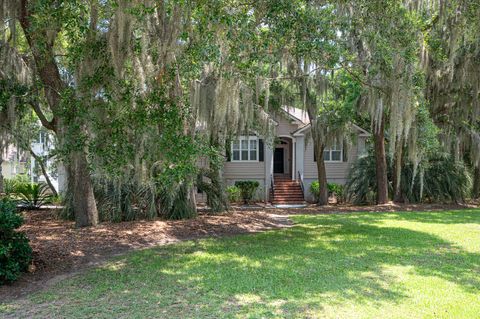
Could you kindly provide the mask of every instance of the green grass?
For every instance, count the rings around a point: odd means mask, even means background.
[[[0,315],[16,317],[119,318],[480,318],[480,209],[467,211],[415,213],[371,213],[301,216],[293,217],[296,224],[293,228],[257,234],[189,242],[136,252],[59,284],[33,296],[25,302],[0,305]]]

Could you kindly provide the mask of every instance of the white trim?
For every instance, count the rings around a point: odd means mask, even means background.
[[[339,146],[340,149],[332,149],[331,146],[329,148],[325,147],[324,150],[324,154],[323,152],[324,156],[326,152],[329,152],[329,160],[324,160],[325,163],[339,163],[343,162],[343,141],[341,141],[338,146]],[[333,160],[332,157],[332,153],[333,151],[337,152],[340,151],[340,159],[338,160]]]
[[[306,125],[300,128],[292,134],[294,135],[292,136],[304,136],[304,134],[302,132],[306,130],[312,126],[309,124]]]
[[[357,130],[361,132],[362,133],[358,135],[360,136],[371,136],[371,133],[370,133],[362,128],[355,124],[352,124],[353,127],[357,129]]]
[[[286,105],[283,105],[280,109],[290,117],[295,123],[296,124],[307,124],[309,123],[305,122],[301,119],[297,117],[288,111],[289,109],[293,108]],[[305,112],[306,114],[306,111]]]
[[[258,136],[239,136],[239,137],[232,141],[231,144],[231,162],[253,162],[251,163],[259,162],[259,157],[260,153],[259,148],[259,140]],[[250,141],[254,141],[252,140],[256,141],[256,160],[250,160],[251,151],[251,145]],[[248,141],[247,145],[248,159],[246,160],[242,159],[242,151],[246,151],[242,149],[242,141],[246,141],[244,140]],[[239,159],[237,160],[234,159],[234,154],[233,143],[238,140],[239,145],[239,149],[234,151],[239,151]]]
[[[362,137],[368,137],[372,134],[355,124],[352,124],[353,127],[361,133],[357,135],[359,136]],[[311,124],[308,124],[298,129],[297,131],[293,132],[293,136],[304,136],[304,134],[303,132],[311,127]]]
[[[292,180],[295,180],[296,174],[296,162],[297,158],[296,153],[296,139],[294,138],[292,138],[292,173]]]

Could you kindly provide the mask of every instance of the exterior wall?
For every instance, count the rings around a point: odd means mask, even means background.
[[[347,162],[325,162],[328,182],[340,184],[345,184],[347,180],[350,168],[359,155],[359,151],[363,152],[365,148],[365,137],[359,136],[353,145],[349,146],[347,152]],[[310,201],[313,200],[312,196],[309,191],[311,182],[318,180],[316,162],[314,161],[313,148],[313,141],[310,137],[308,140],[304,154],[304,183],[306,199]]]
[[[234,185],[236,181],[248,180],[253,181],[257,181],[259,182],[259,186],[256,192],[255,199],[259,201],[264,201],[266,197],[265,198],[266,194],[265,189],[267,188],[266,185],[266,179],[264,178],[243,178],[239,177],[237,178],[227,178],[225,182],[227,186],[232,186]]]
[[[288,119],[283,116],[277,116],[276,121],[278,122],[278,126],[276,128],[276,136],[291,136],[291,132],[292,133],[298,129],[298,124],[295,124],[292,120]]]
[[[339,183],[341,184],[345,183],[347,178],[349,169],[351,165],[357,157],[357,144],[353,144],[347,151],[347,162],[325,162],[326,168],[327,178],[329,182]],[[304,178],[317,178],[317,171],[316,162],[314,161],[313,140],[309,138],[306,146],[304,162]]]
[[[2,164],[2,174],[4,178],[12,178],[16,175],[21,174],[26,174],[27,172],[25,165],[25,163],[17,163],[10,161],[3,161]]]
[[[254,180],[258,181],[260,185],[257,191],[257,199],[264,200],[266,195],[266,180],[265,176],[266,170],[266,166],[265,162],[246,162],[226,162],[224,168],[224,175],[226,186],[234,185],[235,181],[248,180]],[[266,154],[267,152],[263,153]]]

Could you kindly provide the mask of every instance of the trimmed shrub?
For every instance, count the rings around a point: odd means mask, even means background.
[[[18,279],[21,273],[27,271],[32,258],[32,250],[29,244],[29,240],[24,233],[16,231],[23,223],[23,218],[17,211],[14,203],[4,198],[0,203],[0,284],[10,283]]]
[[[241,191],[239,187],[235,186],[230,186],[226,188],[228,199],[230,203],[239,202],[242,197],[241,196]]]
[[[241,198],[242,198],[244,203],[247,204],[253,201],[256,192],[259,186],[259,182],[257,181],[236,181],[234,185],[240,189]]]

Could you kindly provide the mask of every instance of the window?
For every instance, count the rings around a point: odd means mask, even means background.
[[[325,148],[324,153],[324,161],[331,162],[342,162],[343,160],[343,143],[336,141],[330,146]]]
[[[232,161],[258,161],[259,159],[258,148],[259,150],[258,143],[258,139],[255,135],[250,137],[240,137],[239,139],[232,142]]]

